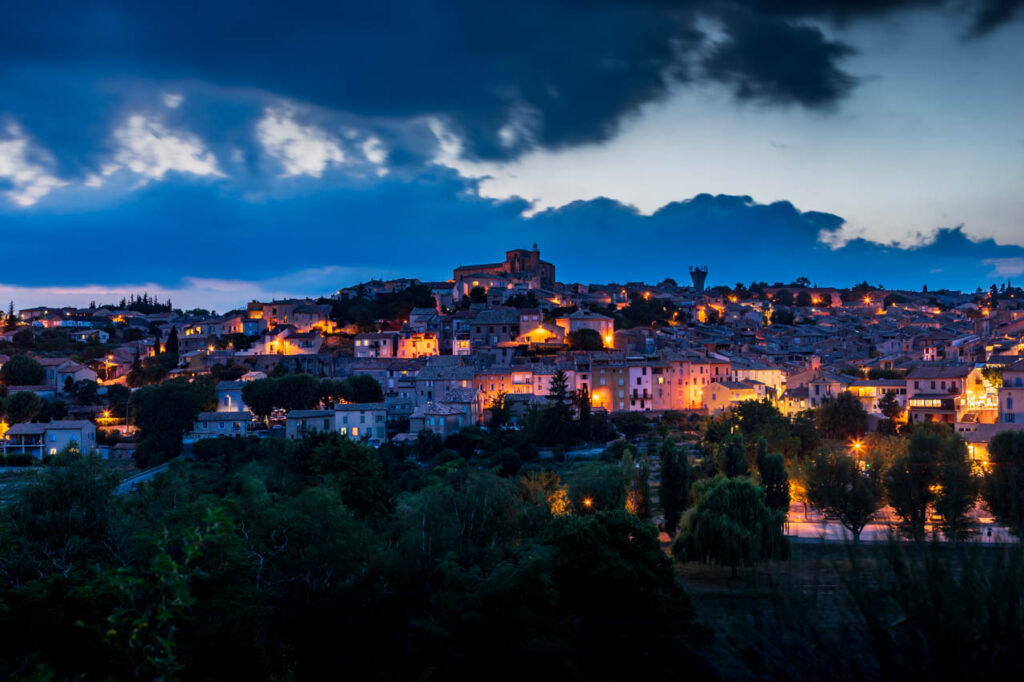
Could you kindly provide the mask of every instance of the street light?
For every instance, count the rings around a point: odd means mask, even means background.
[[[593,502],[592,498],[588,497],[583,499],[583,503],[586,508],[590,508],[593,506]]]

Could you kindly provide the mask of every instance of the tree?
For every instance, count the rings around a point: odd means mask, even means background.
[[[87,380],[81,380],[73,383],[70,392],[75,402],[81,405],[93,405],[98,403],[98,385],[95,381]]]
[[[621,462],[622,472],[625,484],[626,510],[639,518],[644,519],[648,518],[650,514],[650,501],[649,482],[650,470],[648,458],[641,455],[634,457],[631,447],[625,452]]]
[[[179,346],[178,331],[176,326],[172,326],[164,346],[165,353],[173,359],[173,364],[177,365],[179,358]]]
[[[486,296],[487,292],[485,288],[481,286],[473,286],[469,292],[469,300],[473,303],[486,303]]]
[[[662,507],[664,520],[663,528],[669,535],[674,535],[681,515],[689,506],[689,492],[692,479],[692,474],[689,463],[689,459],[685,452],[680,453],[670,439],[665,439],[659,449],[660,476],[659,499]]]
[[[117,384],[106,387],[106,401],[107,407],[113,416],[121,418],[126,417],[128,404],[131,394],[131,390],[124,386]]]
[[[603,340],[597,331],[589,328],[585,328],[569,333],[565,339],[571,348],[576,350],[595,351],[602,350],[604,346]]]
[[[137,388],[144,385],[146,381],[144,369],[140,357],[137,352],[126,376],[126,383],[129,388]]]
[[[694,488],[695,506],[684,514],[679,534],[673,546],[673,556],[682,561],[697,561],[701,563],[729,566],[735,578],[739,566],[754,566],[758,561],[789,557],[788,541],[783,532],[785,514],[768,506],[762,489],[745,477],[731,478],[719,476],[698,483]]]
[[[488,407],[490,414],[489,426],[493,432],[500,429],[508,422],[509,416],[509,410],[506,404],[506,395],[503,391],[494,395]]]
[[[771,324],[793,325],[795,322],[795,315],[792,310],[782,307],[777,307],[772,309],[771,316]]]
[[[575,510],[579,513],[588,513],[602,510],[607,511],[624,509],[626,500],[623,473],[619,463],[612,462],[592,461],[574,467],[568,479],[569,494]]]
[[[835,517],[852,533],[856,544],[864,527],[881,507],[883,502],[880,488],[875,475],[863,472],[853,458],[842,452],[834,450],[825,450],[811,458],[803,472],[805,495],[808,503],[825,513]]]
[[[792,292],[786,289],[782,289],[775,294],[772,300],[776,305],[787,307],[794,305],[794,298]]]
[[[383,391],[378,381],[368,374],[357,374],[345,379],[342,383],[342,396],[345,401],[353,403],[367,403],[382,402],[384,399]]]
[[[5,410],[8,420],[12,423],[24,423],[29,422],[36,418],[44,408],[44,402],[38,395],[30,391],[18,391],[7,397],[5,404]]]
[[[816,419],[818,428],[829,438],[840,440],[846,440],[858,438],[866,431],[867,421],[867,413],[859,399],[848,391],[844,391],[834,398],[825,400],[817,410]]]
[[[612,421],[616,429],[626,438],[630,440],[636,439],[644,434],[649,430],[651,425],[647,418],[641,412],[633,412],[620,412],[612,415]]]
[[[135,457],[139,467],[151,467],[175,457],[181,453],[183,435],[192,425],[201,409],[205,397],[190,384],[179,379],[161,384],[143,387],[133,392],[130,402],[134,425],[138,428],[138,444]]]
[[[594,433],[591,400],[587,386],[583,385],[576,393],[575,401],[578,405],[578,427],[579,437],[584,441],[590,441]]]
[[[887,391],[878,402],[879,409],[886,419],[880,421],[877,428],[878,432],[889,435],[894,435],[897,433],[896,420],[902,413],[902,409],[897,400],[893,391]]]
[[[15,354],[0,367],[0,378],[6,386],[34,386],[42,384],[45,378],[45,372],[41,364],[30,356],[22,354]]]
[[[812,304],[812,298],[809,292],[805,290],[801,290],[796,296],[795,301],[795,305],[798,307],[810,307]]]
[[[902,409],[895,395],[895,391],[887,391],[883,397],[878,402],[879,409],[883,415],[890,420],[896,420],[902,413]]]
[[[933,486],[936,480],[939,455],[944,439],[938,434],[917,429],[908,442],[907,453],[893,461],[884,474],[884,482],[890,503],[901,522],[901,529],[916,542],[924,541],[928,509],[934,498]]]
[[[935,511],[941,519],[941,527],[944,534],[948,539],[954,542],[970,534],[974,529],[968,514],[974,506],[978,491],[977,481],[971,474],[971,465],[966,444],[959,435],[954,434],[944,439],[940,450],[936,480],[938,486],[934,503]]]
[[[28,545],[24,549],[48,563],[52,561],[67,567],[74,561],[95,558],[107,551],[103,544],[108,537],[114,506],[111,494],[118,481],[116,473],[104,466],[99,457],[85,453],[62,452],[55,457],[42,475],[27,484],[9,511],[14,533]]]
[[[1024,431],[1004,431],[995,435],[991,440],[988,447],[990,469],[982,481],[981,490],[982,497],[999,522],[1007,527],[1019,538],[1024,538]]]
[[[542,432],[541,437],[543,441],[555,445],[568,446],[574,439],[571,409],[571,398],[568,388],[568,378],[564,370],[558,369],[551,381],[547,397],[548,405],[542,412],[540,423]]]
[[[744,476],[748,475],[748,467],[744,440],[742,434],[734,434],[725,441],[719,453],[719,468],[724,475],[729,478]]]
[[[1001,365],[986,365],[981,371],[983,377],[992,387],[997,389],[1003,386],[1003,375],[1005,367]]]
[[[770,507],[783,513],[787,513],[790,505],[790,483],[783,456],[780,454],[767,452],[767,443],[762,439],[758,442],[757,465],[761,485],[765,492],[766,503]]]

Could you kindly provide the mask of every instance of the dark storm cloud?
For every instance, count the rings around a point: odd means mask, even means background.
[[[705,61],[705,67],[710,77],[733,85],[738,98],[783,103],[794,103],[812,107],[832,105],[846,95],[857,81],[838,66],[843,58],[852,53],[852,49],[841,42],[828,40],[819,28],[807,26],[797,26],[781,19],[759,15],[748,11],[734,11],[724,16],[728,39],[713,48]]]
[[[973,34],[982,35],[1024,13],[1024,0],[982,0],[973,25]]]
[[[712,77],[733,85],[740,97],[818,107],[839,101],[857,81],[842,65],[850,46],[826,38],[808,19],[848,21],[907,8],[945,4],[929,0],[524,0],[513,5],[468,0],[345,2],[184,2],[162,3],[56,0],[23,4],[0,23],[0,112],[15,116],[59,158],[63,175],[79,174],[105,152],[111,124],[142,97],[167,83],[206,86],[230,92],[290,97],[327,109],[371,118],[441,114],[466,138],[469,155],[507,158],[535,145],[553,148],[609,138],[626,115],[644,103],[663,97],[671,84]],[[986,29],[1011,17],[1020,0],[963,0],[970,13],[964,21]],[[700,16],[714,19],[724,27],[725,41],[714,47],[697,28]],[[519,135],[498,135],[508,123]],[[217,136],[224,130],[211,127],[198,133]]]

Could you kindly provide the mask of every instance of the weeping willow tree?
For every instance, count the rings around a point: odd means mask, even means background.
[[[764,490],[746,478],[718,476],[714,479],[701,481],[693,487],[694,505],[682,517],[679,534],[672,549],[675,559],[731,567],[733,576],[738,576],[737,568],[741,566],[752,566],[760,561],[788,557],[789,547],[782,529],[786,514],[767,506]]]

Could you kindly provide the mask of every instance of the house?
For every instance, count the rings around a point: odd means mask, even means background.
[[[243,381],[222,381],[217,384],[216,388],[218,399],[217,412],[233,413],[248,410],[242,397]]]
[[[87,343],[92,342],[101,344],[105,344],[109,342],[110,336],[107,331],[100,329],[86,329],[73,331],[70,335],[70,338],[77,343]]]
[[[993,437],[1004,431],[1017,431],[1023,428],[1020,424],[1008,423],[998,423],[994,424],[978,424],[965,428],[957,428],[958,433],[966,442],[970,459],[975,462],[988,463],[990,458],[989,451],[989,444]]]
[[[599,335],[605,347],[614,347],[614,320],[606,316],[586,310],[578,310],[568,315],[556,319],[555,323],[564,330],[566,337],[571,334],[586,329],[594,331]]]
[[[299,439],[316,432],[332,432],[335,427],[335,410],[291,410],[286,417],[286,437],[290,439]]]
[[[764,385],[754,381],[745,380],[736,382],[728,381],[711,384],[704,393],[704,406],[710,414],[717,414],[744,401],[757,400],[764,398],[766,393]]]
[[[833,399],[848,389],[853,380],[852,377],[823,370],[815,372],[807,383],[810,408],[815,408],[820,406],[827,400]]]
[[[429,402],[416,408],[410,418],[410,433],[417,434],[421,431],[426,430],[431,431],[443,438],[458,432],[464,426],[470,425],[463,412],[456,407],[441,403]]]
[[[38,362],[43,367],[45,375],[45,383],[53,387],[57,393],[64,393],[69,379],[71,384],[83,380],[97,381],[97,373],[88,367],[67,358],[37,358]]]
[[[388,414],[388,408],[386,403],[339,403],[334,406],[335,429],[342,435],[354,439],[366,440],[373,445],[379,445],[387,441],[387,430],[386,425]]]
[[[480,311],[472,321],[470,327],[470,339],[472,348],[487,347],[495,347],[502,343],[506,343],[515,340],[519,335],[520,316],[518,310],[503,308],[497,309],[487,309]]]
[[[879,402],[886,394],[892,394],[901,408],[905,410],[907,398],[906,379],[856,379],[851,382],[847,390],[859,398],[868,413],[880,413]]]
[[[998,423],[1020,424],[1024,425],[1024,360],[1020,360],[1004,368],[1003,373],[1002,385],[997,391],[998,413]]]
[[[96,446],[96,427],[90,420],[60,420],[47,423],[22,423],[13,425],[6,431],[3,447],[4,454],[29,454],[41,459],[45,456],[56,455],[66,448],[86,452],[94,450]]]
[[[907,392],[908,422],[936,421],[955,425],[959,416],[968,410],[992,409],[997,407],[997,396],[994,391],[989,394],[980,370],[972,365],[954,365],[950,366],[923,366],[912,369],[907,376]]]
[[[279,325],[268,331],[264,338],[262,346],[262,353],[268,355],[276,354],[281,355],[313,355],[319,353],[324,340],[318,331],[298,332],[293,325]]]
[[[252,414],[247,411],[218,411],[214,412],[200,412],[193,425],[191,437],[196,440],[207,438],[215,438],[221,436],[244,437],[248,435],[249,427],[252,421]]]
[[[516,343],[525,344],[532,347],[537,346],[564,345],[566,332],[562,327],[554,324],[540,322],[535,324],[532,328],[522,327],[520,329],[527,329],[515,339]]]
[[[384,331],[382,332],[362,333],[355,335],[354,346],[354,354],[356,358],[387,358],[398,357],[398,341],[401,333],[392,331]]]
[[[400,335],[398,342],[398,351],[397,356],[401,358],[414,358],[432,356],[439,354],[439,346],[436,334],[430,332],[416,333],[411,332]]]

